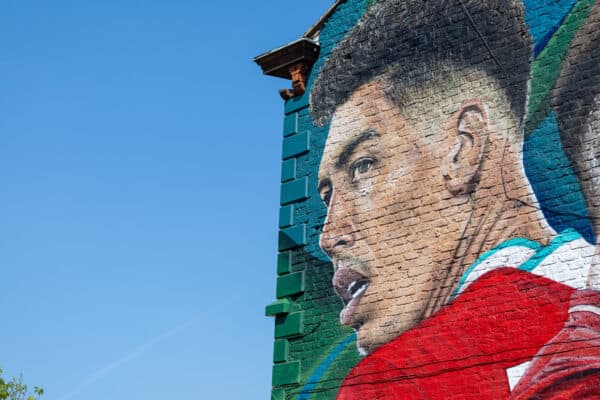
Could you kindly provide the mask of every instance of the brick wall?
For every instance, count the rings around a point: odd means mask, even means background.
[[[524,3],[449,1],[348,0],[340,4],[319,33],[320,55],[310,74],[306,93],[285,103],[283,122],[279,235],[276,299],[265,311],[275,319],[272,399],[397,398],[529,398],[533,396],[600,396],[596,363],[600,363],[596,319],[595,234],[595,142],[594,100],[600,98],[599,70],[590,63],[600,46],[595,30],[600,28],[598,7],[593,0],[565,1],[529,0]]]

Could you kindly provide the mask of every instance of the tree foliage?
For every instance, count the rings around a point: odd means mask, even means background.
[[[3,372],[0,368],[0,400],[39,400],[44,393],[43,389],[37,386],[34,386],[33,393],[29,393],[27,385],[23,383],[21,374],[18,378],[14,377],[11,380],[7,381],[2,376]]]

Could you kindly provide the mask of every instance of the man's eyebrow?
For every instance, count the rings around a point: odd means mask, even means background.
[[[363,132],[351,141],[345,145],[340,154],[336,162],[336,167],[339,168],[343,167],[346,164],[358,145],[362,144],[361,143],[374,137],[378,137],[379,135],[376,131],[372,130],[368,130]]]

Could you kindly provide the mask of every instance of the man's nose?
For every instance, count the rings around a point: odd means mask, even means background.
[[[349,248],[354,245],[356,231],[352,219],[355,215],[349,202],[345,202],[343,197],[334,192],[330,201],[326,218],[320,238],[320,245],[323,250],[330,258]]]

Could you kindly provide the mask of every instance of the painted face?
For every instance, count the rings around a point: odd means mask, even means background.
[[[386,99],[378,84],[361,86],[334,114],[319,170],[319,192],[328,209],[327,215],[320,241],[321,246],[333,262],[335,272],[333,286],[345,304],[340,316],[342,324],[354,327],[358,334],[359,349],[366,353],[391,340],[423,319],[435,285],[444,229],[453,223],[444,222],[440,200],[443,192],[439,156],[434,153],[435,143],[428,143],[433,136],[417,132],[401,115],[399,109]]]

